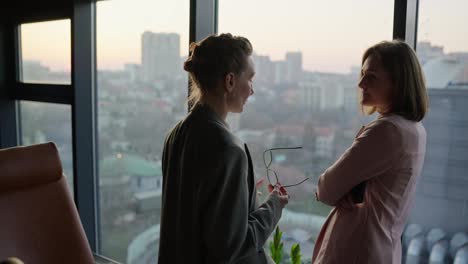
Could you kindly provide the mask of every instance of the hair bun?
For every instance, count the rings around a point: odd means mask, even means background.
[[[190,57],[188,60],[184,62],[184,70],[188,72],[192,72],[193,70],[193,63]]]

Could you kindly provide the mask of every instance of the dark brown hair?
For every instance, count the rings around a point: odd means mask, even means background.
[[[368,57],[372,55],[382,63],[384,69],[389,75],[394,87],[396,90],[393,97],[390,112],[400,115],[409,120],[416,121],[421,121],[424,117],[428,108],[428,97],[426,89],[425,80],[421,66],[417,57],[413,49],[406,43],[400,40],[394,40],[392,41],[383,41],[367,49],[363,55],[362,60],[362,66]],[[375,107],[367,108],[361,105],[361,109],[368,114],[372,114],[376,111]]]
[[[215,88],[220,81],[229,73],[239,74],[246,69],[246,57],[252,55],[252,46],[250,42],[247,38],[236,36],[226,33],[227,34],[212,35],[198,42],[191,43],[190,48],[190,54],[184,64],[184,70],[190,73],[190,79],[191,83],[190,88],[189,104],[193,106],[198,103],[202,96]]]

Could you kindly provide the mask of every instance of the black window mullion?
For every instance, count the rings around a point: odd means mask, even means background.
[[[73,90],[71,85],[50,84],[46,84],[26,83],[17,82],[13,87],[10,92],[13,99],[18,100],[26,100],[51,103],[68,104],[73,104]]]
[[[416,50],[417,34],[418,12],[419,4],[419,0],[394,0],[394,16],[393,39],[399,39],[404,40],[411,46]]]
[[[95,77],[96,73],[96,59],[95,54],[96,46],[95,29],[96,25],[95,20],[95,1],[81,1],[74,4],[73,16],[71,21],[72,31],[72,39],[71,43],[72,47],[72,89],[74,94],[72,108],[72,127],[74,159],[74,178],[75,200],[85,232],[87,236],[90,246],[93,252],[100,253],[99,224],[99,215],[97,147],[97,141],[96,137],[97,133],[97,110],[96,81]]]

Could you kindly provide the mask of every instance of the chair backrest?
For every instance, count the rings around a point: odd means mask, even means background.
[[[0,259],[11,257],[17,257],[26,263],[40,264],[44,263],[51,264],[57,263],[78,264],[94,263],[92,254],[74,203],[62,172],[62,167],[56,146],[52,143],[5,149],[0,149]]]

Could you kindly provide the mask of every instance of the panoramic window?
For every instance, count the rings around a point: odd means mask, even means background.
[[[97,66],[99,163],[100,221],[102,254],[123,263],[132,264],[157,263],[159,243],[159,229],[162,185],[161,158],[165,135],[176,122],[187,113],[188,75],[184,72],[182,62],[188,54],[189,34],[189,0],[168,1],[156,0],[116,1],[101,1],[97,3]]]
[[[253,84],[255,93],[249,100],[242,114],[232,116],[230,120],[231,127],[239,137],[249,145],[257,179],[266,178],[266,169],[263,159],[263,152],[269,148],[298,147],[303,149],[275,150],[269,168],[275,170],[283,184],[297,183],[306,177],[311,179],[302,184],[288,189],[291,198],[278,225],[283,232],[284,250],[289,253],[294,242],[300,244],[304,260],[310,260],[317,235],[331,208],[315,201],[314,192],[318,177],[329,166],[351,145],[358,130],[373,117],[364,117],[359,110],[357,83],[360,72],[362,55],[366,48],[380,41],[392,39],[393,21],[393,1],[297,1],[291,2],[275,1],[219,0],[219,33],[228,32],[246,37],[253,43],[256,74]],[[263,188],[262,193],[266,194],[267,190]]]
[[[468,237],[466,232],[468,227],[468,178],[466,173],[468,169],[468,118],[466,114],[468,107],[468,28],[463,27],[468,21],[464,10],[468,9],[468,1],[452,0],[442,2],[426,0],[420,1],[419,8],[417,54],[419,59],[422,64],[429,95],[429,112],[423,122],[427,132],[427,145],[425,162],[403,241],[404,252],[406,252],[407,263],[425,262],[434,263],[468,263]]]

